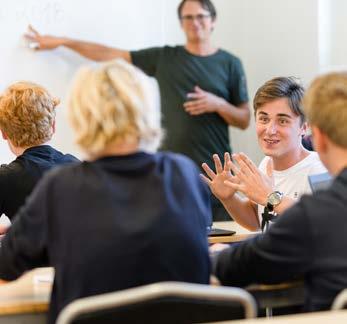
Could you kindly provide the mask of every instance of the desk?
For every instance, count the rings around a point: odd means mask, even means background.
[[[339,324],[343,324],[347,323],[347,310],[342,310],[340,311],[329,311],[310,313],[294,315],[290,315],[282,316],[275,317],[270,320],[267,318],[262,318],[243,320],[236,320],[224,322],[218,322],[218,324],[270,324],[268,323],[275,324],[307,324],[311,323],[318,324],[325,324],[330,323]]]
[[[0,324],[11,323],[22,324],[36,323],[34,324],[46,323],[46,314],[48,309],[52,284],[48,281],[38,281],[39,278],[43,279],[47,276],[53,277],[53,268],[39,268],[25,274],[17,280],[4,284],[0,284]]]
[[[20,324],[40,324],[46,322],[46,316],[49,304],[51,286],[51,282],[35,282],[34,278],[38,276],[49,275],[53,275],[53,268],[39,268],[27,273],[17,280],[6,284],[0,284],[0,324],[9,324],[13,323]],[[289,306],[298,304],[303,302],[302,283],[289,283],[291,284],[269,285],[256,285],[246,288],[255,298],[260,308]]]
[[[224,222],[215,222],[213,223],[213,227],[219,228],[223,229],[236,231],[236,234],[232,235],[222,236],[209,237],[208,240],[210,244],[219,243],[233,243],[242,241],[255,236],[261,232],[252,232],[246,229],[234,221],[226,221]]]
[[[51,283],[47,282],[42,282],[34,283],[34,278],[40,276],[48,274],[52,275],[54,271],[50,268],[39,268],[27,273],[17,280],[12,282],[0,285],[0,324],[21,323],[26,324],[33,323],[38,324],[45,323],[46,319],[46,314],[48,309],[51,289]],[[303,300],[302,285],[299,285],[295,284],[267,285],[257,285],[248,287],[249,292],[254,296],[261,308],[272,307],[279,307],[300,304]],[[219,228],[235,230],[237,234],[230,236],[209,238],[210,243],[224,242],[222,243],[238,242],[256,235],[259,233],[250,232],[239,225],[235,222],[216,222],[214,225]],[[223,239],[217,241],[214,239]]]

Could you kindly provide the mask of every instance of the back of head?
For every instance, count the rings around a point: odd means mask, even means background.
[[[258,89],[256,93],[253,102],[254,110],[255,114],[259,108],[268,103],[278,99],[284,98],[288,98],[288,104],[290,108],[295,115],[299,116],[302,124],[305,122],[305,117],[302,106],[302,99],[304,94],[304,90],[303,86],[299,83],[298,79],[294,77],[277,77],[268,81],[262,86]]]
[[[70,121],[75,132],[75,138],[78,145],[89,155],[96,155],[105,150],[111,145],[139,141],[139,149],[147,151],[154,151],[159,147],[162,136],[162,131],[160,125],[160,110],[158,90],[154,86],[150,79],[140,70],[122,60],[115,60],[105,64],[83,67],[78,72],[71,90],[68,113]]]
[[[42,144],[50,140],[54,131],[53,127],[55,116],[55,107],[60,101],[53,97],[42,86],[28,82],[18,82],[8,87],[0,97],[0,127],[14,146],[25,148]]]
[[[347,72],[334,73],[330,73],[316,78],[310,86],[305,95],[304,102],[305,111],[310,124],[317,127],[328,136],[331,141],[342,148],[347,149]]]

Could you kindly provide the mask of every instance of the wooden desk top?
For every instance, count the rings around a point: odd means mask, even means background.
[[[7,283],[0,283],[0,315],[20,314],[31,313],[44,313],[48,311],[52,282],[45,280],[46,275],[53,277],[54,270],[51,268],[38,268],[25,274],[15,281]],[[236,223],[231,221],[232,222],[217,222],[213,225],[218,228],[234,230],[236,234],[231,236],[213,237],[209,238],[209,243],[214,243],[223,242],[221,243],[238,242],[259,234],[247,230]]]
[[[219,322],[219,324],[270,324],[309,324],[307,323],[322,324],[330,323],[339,324],[343,324],[347,323],[347,310],[342,310],[340,311],[328,311],[311,313],[292,315],[280,316],[274,317],[270,319],[266,318],[262,318],[243,320],[236,320],[223,322]]]
[[[234,221],[227,221],[223,222],[215,222],[213,223],[213,227],[229,230],[233,230],[237,233],[233,235],[221,236],[209,237],[208,240],[210,244],[219,243],[230,243],[239,242],[255,236],[261,232],[252,232],[246,229]]]
[[[51,268],[37,268],[25,274],[18,279],[14,281],[6,283],[2,282],[0,284],[0,315],[6,315],[24,313],[36,313],[47,312],[49,304],[52,282],[48,279],[53,277],[54,270]]]

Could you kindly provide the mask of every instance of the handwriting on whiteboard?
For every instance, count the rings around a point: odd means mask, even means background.
[[[0,7],[0,21],[4,21],[8,20],[13,21],[29,23],[39,21],[45,24],[56,23],[62,22],[64,15],[63,8],[61,2],[57,1],[38,1],[34,4],[30,3],[32,4],[16,0],[18,1],[5,1],[5,5],[2,4]]]

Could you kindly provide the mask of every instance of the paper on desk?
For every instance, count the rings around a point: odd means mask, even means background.
[[[34,285],[36,285],[42,283],[53,283],[54,274],[38,274],[33,276],[33,281]]]

